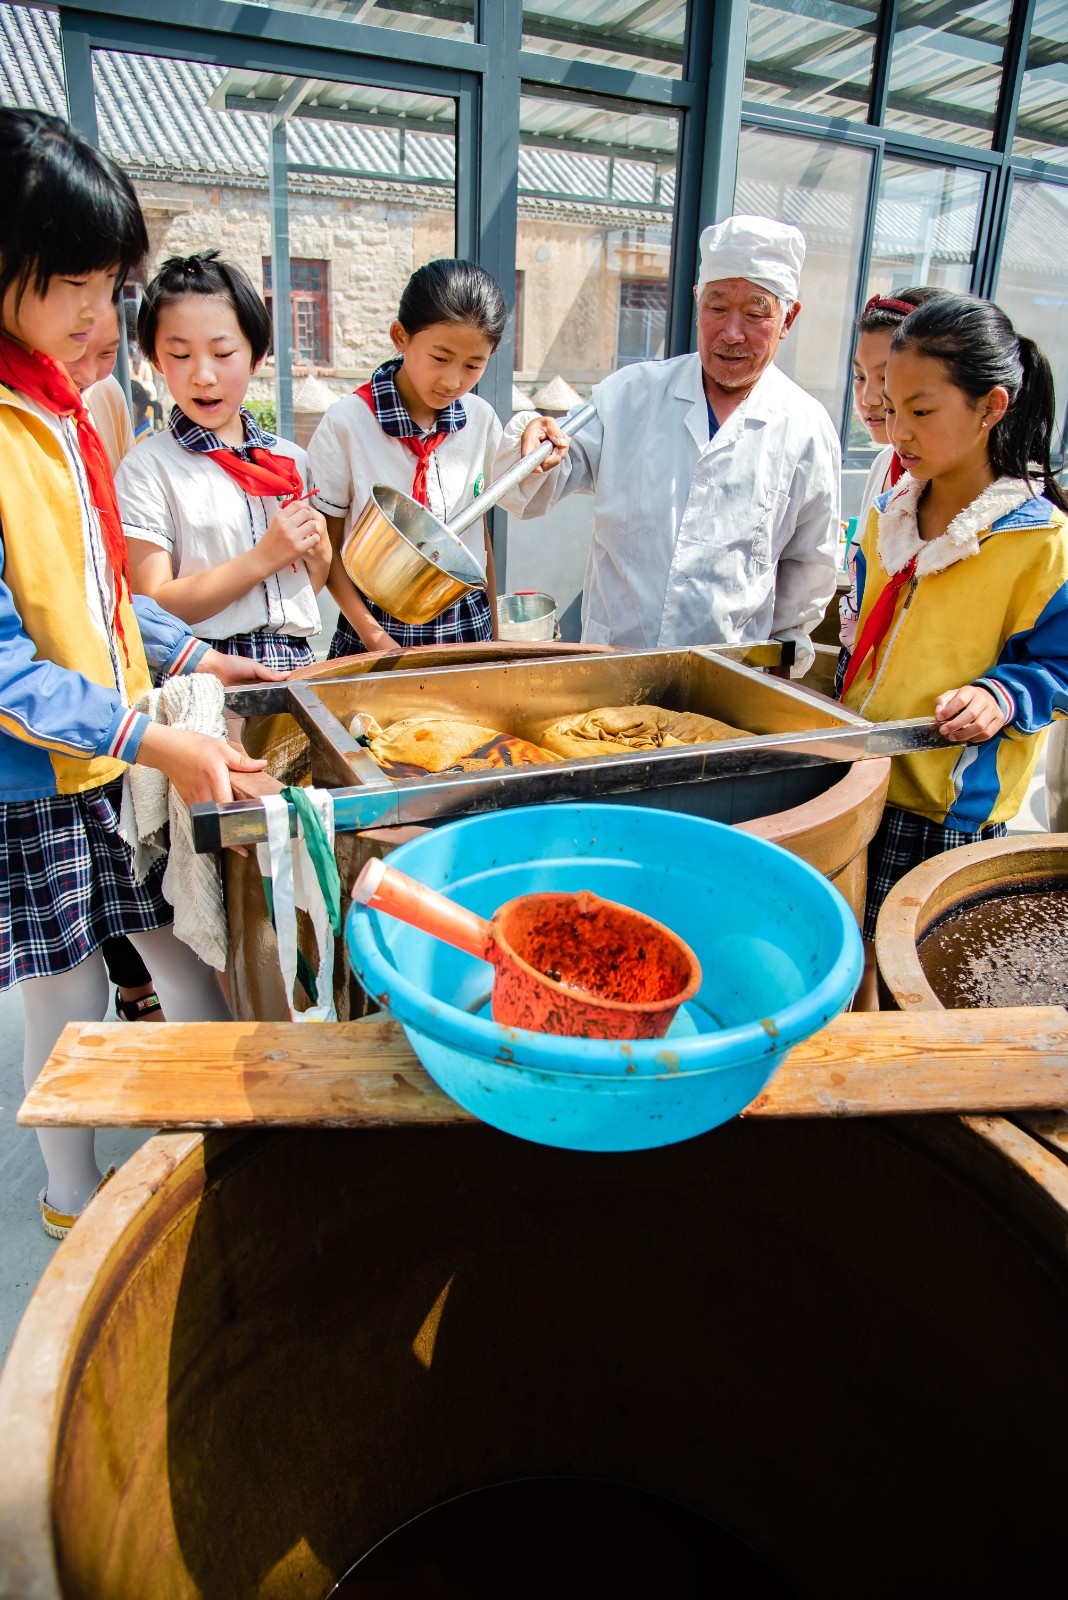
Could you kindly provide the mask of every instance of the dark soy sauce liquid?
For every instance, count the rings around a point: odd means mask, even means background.
[[[922,939],[917,949],[923,971],[941,1003],[950,1008],[969,1008],[1027,1004],[1068,1004],[1068,887],[1038,884],[1033,891],[1018,886],[1000,895],[968,903],[939,922]]]
[[[696,1512],[669,1499],[617,1484],[569,1479],[533,1479],[501,1485],[453,1499],[400,1528],[364,1557],[331,1593],[338,1598],[435,1595],[467,1600],[492,1596],[508,1600],[561,1600],[570,1595],[671,1597],[744,1595],[747,1600],[778,1600],[795,1592],[743,1543]]]

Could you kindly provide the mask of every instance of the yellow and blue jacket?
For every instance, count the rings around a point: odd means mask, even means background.
[[[82,515],[88,500],[87,484],[73,473],[54,431],[15,391],[0,385],[0,802],[82,792],[113,780],[135,756],[149,719],[130,708],[150,686],[150,665],[157,676],[192,671],[207,648],[185,626],[145,597],[123,595],[119,610],[125,635],[126,653],[103,618],[114,597],[98,593],[97,567],[87,546]]]
[[[859,639],[871,609],[891,577],[916,556],[916,573],[902,589],[875,663],[864,661],[843,700],[851,708],[876,721],[932,715],[937,695],[974,682],[989,689],[1010,719],[990,741],[894,757],[887,803],[950,827],[974,832],[984,825],[1010,820],[1018,812],[1037,763],[1046,727],[1057,717],[1068,717],[1068,516],[1020,480],[1000,479],[959,515],[940,538],[924,543],[917,532],[916,506],[924,485],[906,477],[872,507],[857,559]]]

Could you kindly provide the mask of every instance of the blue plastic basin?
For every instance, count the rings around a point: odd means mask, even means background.
[[[389,863],[488,918],[505,902],[525,892],[590,890],[649,914],[674,930],[695,949],[704,979],[697,998],[679,1014],[667,1039],[631,1042],[562,1038],[501,1026],[488,1015],[493,968],[385,915],[354,905],[345,925],[349,959],[364,988],[399,1020],[423,1065],[444,1091],[482,1120],[523,1139],[566,1148],[602,1151],[650,1148],[695,1136],[733,1117],[760,1093],[791,1046],[818,1030],[848,1002],[861,976],[863,946],[848,904],[816,870],[781,848],[713,821],[642,807],[561,804],[502,811],[440,827],[393,852]]]

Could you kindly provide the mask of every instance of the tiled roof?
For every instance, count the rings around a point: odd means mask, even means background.
[[[258,113],[214,108],[222,83],[252,82],[256,76],[187,61],[96,50],[94,58],[100,145],[134,173],[218,184],[266,185],[268,170],[268,118]],[[379,192],[426,193],[427,179],[447,183],[453,179],[454,147],[450,135],[328,120],[328,109],[322,119],[296,116],[287,124],[290,161],[358,173],[359,177],[329,179],[330,186],[365,191],[370,180]],[[585,205],[603,215],[622,203],[635,208],[634,221],[655,220],[654,207],[672,207],[675,172],[664,173],[657,194],[654,162],[597,154],[595,144],[588,154],[522,145],[519,171],[520,193],[540,209]],[[49,11],[0,3],[0,103],[30,105],[65,115],[57,17]],[[828,186],[814,188],[743,178],[737,194],[737,209],[780,216],[801,226],[812,246],[852,248],[857,197]],[[1068,190],[1019,183],[1003,263],[1013,271],[1063,279],[1068,252]],[[877,209],[875,253],[885,259],[912,258],[928,218],[922,202],[887,198]],[[973,249],[974,208],[961,204],[935,218],[931,243],[932,259],[944,263],[969,261]],[[290,181],[299,188],[322,181],[293,173]],[[660,151],[661,166],[671,153]]]
[[[98,50],[93,53],[100,147],[138,174],[158,174],[216,183],[267,183],[269,155],[267,117],[258,113],[217,109],[210,103],[225,79],[244,76],[196,62]],[[354,184],[375,176],[391,184],[454,180],[454,144],[449,132],[439,134],[296,116],[287,124],[290,161],[359,173]],[[533,195],[566,196],[604,206],[617,202],[644,207],[670,207],[673,199],[673,173],[662,179],[660,196],[655,196],[653,164],[523,146],[520,152],[520,189]],[[30,105],[65,115],[57,18],[54,13],[0,3],[0,103]],[[294,174],[296,183],[313,181]],[[331,186],[348,181],[331,177]]]

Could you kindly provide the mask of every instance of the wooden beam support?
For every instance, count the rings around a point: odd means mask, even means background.
[[[417,1061],[398,1023],[382,1015],[347,1024],[73,1024],[67,1027],[18,1114],[23,1126],[119,1126],[157,1129],[284,1126],[325,1127],[464,1123],[475,1120],[440,1091]],[[1058,1006],[988,1010],[843,1015],[793,1051],[763,1094],[746,1110],[747,1117],[833,1117],[923,1113],[1046,1111],[1068,1106],[1068,1012]]]

